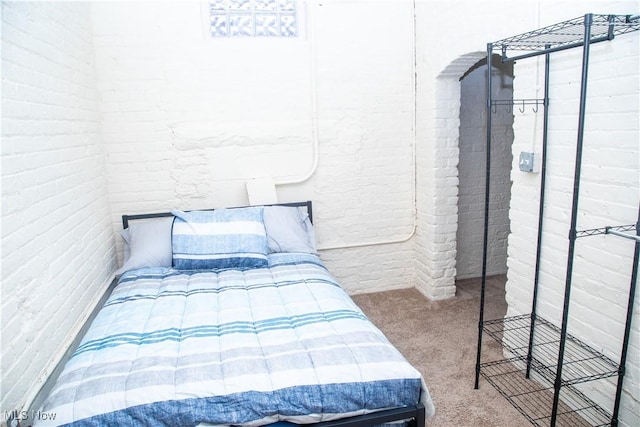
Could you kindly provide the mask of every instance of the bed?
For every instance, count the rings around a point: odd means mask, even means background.
[[[279,205],[123,216],[123,235],[126,259],[116,286],[61,373],[42,408],[42,413],[55,414],[55,419],[35,425],[160,425],[164,426],[302,424],[369,426],[393,422],[422,427],[435,410],[422,376],[364,315],[324,266],[316,251],[310,202]]]

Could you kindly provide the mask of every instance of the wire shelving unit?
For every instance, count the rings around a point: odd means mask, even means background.
[[[475,384],[477,390],[481,375],[534,425],[543,426],[617,426],[629,340],[640,256],[640,206],[637,224],[609,226],[587,230],[576,230],[585,121],[585,112],[590,45],[611,40],[620,35],[640,30],[640,15],[607,15],[587,14],[580,17],[487,44],[487,64],[491,64],[491,58],[495,50],[501,52],[502,62],[518,60],[545,55],[544,98],[507,101],[492,99],[491,72],[487,79],[487,131],[484,232],[481,292]],[[543,122],[539,212],[535,270],[531,313],[499,319],[485,321],[484,312],[489,220],[491,158],[491,113],[510,102],[513,108],[523,108],[527,105],[541,106],[544,117]],[[556,325],[537,314],[537,306],[545,193],[548,133],[549,79],[549,61],[552,53],[582,47],[582,67],[573,191],[561,325]],[[620,359],[616,362],[567,332],[573,275],[576,238],[605,234],[635,240],[624,335]],[[612,413],[604,409],[577,388],[579,384],[617,376],[616,396]],[[485,334],[499,342],[504,347],[505,359],[482,363],[482,339]]]

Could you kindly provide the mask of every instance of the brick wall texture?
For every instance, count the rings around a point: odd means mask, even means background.
[[[51,361],[59,358],[109,283],[115,267],[115,239],[111,223],[104,154],[101,139],[99,106],[89,4],[9,3],[2,3],[2,254],[1,350],[2,382],[0,407],[4,411],[14,410],[50,371]]]
[[[349,293],[416,287],[432,300],[455,296],[455,278],[473,276],[477,268],[477,239],[459,246],[459,190],[464,178],[458,168],[463,148],[459,140],[473,131],[473,124],[461,121],[461,77],[486,56],[486,43],[589,12],[637,13],[635,2],[584,2],[531,0],[520,2],[417,2],[359,2],[303,2],[303,36],[294,40],[211,40],[204,34],[201,2],[2,2],[2,376],[0,410],[21,408],[45,380],[106,287],[122,259],[121,214],[248,204],[245,183],[252,178],[273,177],[280,201],[313,200],[317,238],[323,260]],[[590,96],[582,227],[634,222],[638,204],[638,35],[630,35],[594,48]],[[519,151],[539,151],[541,115],[514,113],[513,144],[505,149],[503,185],[512,189],[503,207],[505,227],[495,248],[496,272],[508,271],[508,303],[513,314],[528,311],[539,176],[516,170]],[[579,60],[574,52],[554,59],[551,185],[545,233],[544,289],[540,307],[549,317],[556,318],[565,247]],[[632,245],[606,237],[581,244],[572,330],[608,354],[616,355]],[[636,315],[621,425],[638,424],[638,319]],[[540,97],[540,64],[533,60],[518,62],[513,81],[514,98]],[[604,401],[611,393],[596,388],[589,393]]]

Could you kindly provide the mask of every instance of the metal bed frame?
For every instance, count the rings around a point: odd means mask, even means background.
[[[159,212],[161,213],[140,214],[126,215],[122,215],[122,221],[124,230],[129,227],[129,221],[136,220],[151,219],[155,218],[170,217],[174,215],[170,212]],[[301,207],[306,207],[309,217],[310,221],[313,222],[312,201],[304,201],[302,202],[296,202],[280,203],[260,206],[278,206]],[[241,208],[239,207],[230,207],[228,209]],[[206,209],[209,210],[216,210],[215,209]]]
[[[424,427],[426,420],[426,408],[421,402],[413,406],[401,407],[382,410],[367,414],[343,418],[336,420],[312,424],[308,426],[327,427],[371,427],[385,423],[406,421],[409,427]],[[94,310],[76,339],[66,354],[66,358],[60,362],[47,382],[51,387],[56,378],[60,373],[67,359],[79,344],[81,338],[115,286],[117,282],[115,278],[101,301]],[[122,215],[122,223],[124,229],[128,228],[131,221],[174,216],[169,212],[159,212],[161,213]],[[310,220],[313,221],[311,201],[283,203],[263,206],[279,206],[306,207]],[[43,386],[39,395],[34,401],[28,412],[30,414],[39,409],[48,392],[49,388]],[[30,426],[27,420],[17,421],[16,425],[25,427]]]
[[[426,410],[423,404],[419,403],[414,406],[388,409],[368,414],[344,418],[332,421],[310,424],[309,425],[321,427],[370,427],[390,422],[408,420],[409,427],[424,427],[426,422],[425,415]],[[130,221],[174,216],[169,212],[162,212],[149,214],[123,215],[122,218],[123,228],[128,228]],[[264,206],[277,206],[306,207],[311,222],[313,222],[312,201],[304,201],[302,202],[278,203]]]

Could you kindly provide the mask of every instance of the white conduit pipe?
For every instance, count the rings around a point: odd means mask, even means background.
[[[412,222],[411,231],[405,236],[393,239],[385,239],[372,241],[349,243],[318,247],[319,250],[333,250],[403,243],[409,240],[415,235],[417,227],[417,202],[416,198],[417,192],[416,142],[417,112],[417,80],[416,76],[417,64],[416,29],[416,8],[415,0],[412,3],[413,32],[412,43],[412,85],[413,89],[412,128],[411,160],[412,176]],[[316,70],[315,12],[308,10],[309,39],[311,64],[310,65],[311,87],[313,150],[313,163],[308,173],[298,178],[286,180],[276,180],[274,185],[285,185],[298,184],[306,181],[314,175],[318,167],[319,160],[318,147],[319,143],[318,132]]]
[[[310,170],[303,176],[295,178],[288,178],[274,179],[274,185],[287,185],[298,184],[306,181],[314,175],[318,167],[319,159],[319,152],[318,148],[319,144],[318,129],[317,98],[317,91],[316,54],[315,15],[314,11],[309,10],[312,4],[310,1],[307,5],[307,24],[309,29],[307,33],[309,39],[310,59],[310,90],[311,102],[312,140],[313,160]]]

